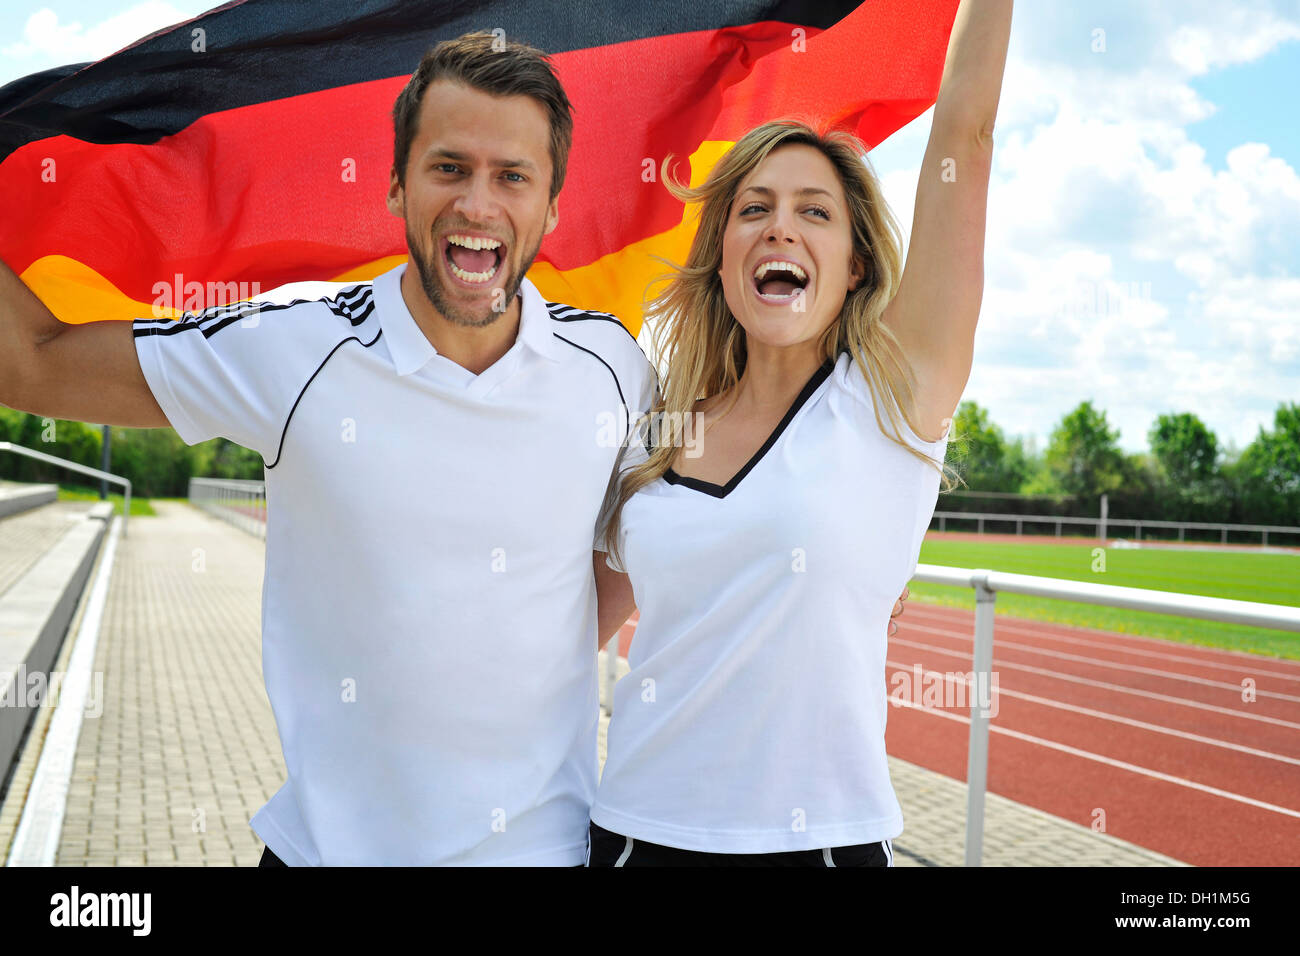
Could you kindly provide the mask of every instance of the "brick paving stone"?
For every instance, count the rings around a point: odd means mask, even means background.
[[[83,723],[69,796],[69,807],[56,860],[59,865],[145,865],[193,865],[250,865],[257,857],[239,859],[231,852],[232,838],[261,847],[248,825],[248,807],[259,808],[284,781],[283,761],[260,669],[260,600],[264,554],[263,542],[184,503],[155,502],[158,517],[132,519],[129,537],[119,539],[94,669],[102,678],[103,713]],[[190,831],[195,809],[205,808],[205,841]],[[195,570],[201,552],[203,571]]]

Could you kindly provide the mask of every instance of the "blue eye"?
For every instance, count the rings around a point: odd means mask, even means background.
[[[815,206],[809,208],[808,212],[818,213],[825,219],[830,220],[830,215],[826,210],[820,207]]]
[[[740,215],[747,215],[750,211],[755,209],[762,210],[763,208],[760,203],[751,203],[740,210]]]
[[[504,174],[508,177],[517,177],[509,181],[516,182],[526,182],[524,175],[511,171]]]

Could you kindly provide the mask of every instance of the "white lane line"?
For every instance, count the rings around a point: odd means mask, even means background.
[[[1151,778],[1160,780],[1280,814],[1300,819],[1300,811],[1272,804],[1203,784],[1118,760],[1031,735],[990,724],[990,731],[1089,760]],[[943,710],[929,709],[909,701],[901,701],[900,705],[929,714],[968,724],[971,718]]]
[[[1218,689],[1226,689],[1240,695],[1242,688],[1240,683],[1217,681],[1176,672],[1143,667],[1051,650],[1004,640],[996,640],[996,646],[1000,649],[1014,649],[1049,657],[1132,673],[1139,673],[1179,681],[1198,684]],[[1254,690],[1255,696],[1300,703],[1300,696],[1258,689]],[[913,623],[908,627],[948,637],[961,637],[960,632]]]
[[[1105,712],[1000,687],[996,688],[998,695],[1004,695],[1050,707],[1067,710],[1091,717],[1120,723],[1142,729],[1228,749],[1242,753],[1300,766],[1300,758],[1292,757],[1154,724],[1144,721]],[[970,682],[963,674],[946,675],[936,671],[927,671],[923,669],[925,673],[935,673],[968,686]],[[908,673],[913,671],[915,667],[887,660],[886,664]],[[965,700],[975,700],[970,695]]]
[[[1041,639],[1103,649],[1118,653],[1125,653],[1198,666],[1240,671],[1248,661],[1236,662],[1213,661],[1192,656],[1139,649],[1119,643],[1046,633],[1041,629],[1025,624],[1013,623],[1003,618],[998,618],[997,631],[1012,631]],[[1298,670],[1293,672],[1278,671],[1252,666],[1249,671],[1255,675],[1261,675],[1300,682],[1300,662],[1294,662]],[[1253,663],[1264,659],[1259,655],[1221,649],[1206,649],[1218,653],[1227,653],[1243,655]],[[945,623],[952,623],[951,616],[936,613],[933,619]],[[1117,636],[1123,639],[1157,640],[1136,635],[1123,634]],[[916,606],[915,611],[933,611],[935,606]],[[1285,660],[1267,659],[1268,664],[1287,664]],[[963,640],[973,641],[973,634],[964,634]],[[1051,622],[1042,622],[1047,626],[1064,627]]]
[[[1293,729],[1300,730],[1300,723],[1265,715],[1253,714],[1192,700],[1119,685],[1023,664],[994,660],[995,668],[1020,670],[1054,679],[1199,709],[1243,719],[1259,721]],[[891,642],[954,657],[966,663],[969,671],[970,653],[935,646],[908,640],[895,636],[890,638]]]
[[[113,517],[103,558],[98,567],[84,615],[78,629],[55,711],[51,719],[7,862],[7,866],[53,866],[58,848],[79,735],[90,688],[96,650],[120,528],[120,518]]]

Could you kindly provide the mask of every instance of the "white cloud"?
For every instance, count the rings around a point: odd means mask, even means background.
[[[1187,83],[1195,74],[1259,58],[1300,35],[1300,8],[1288,19],[1267,2],[1227,6],[1200,0],[1171,8],[1114,7],[1094,17],[1107,25],[1109,53],[1088,55],[1084,20],[1061,26],[1039,7],[1016,9],[1026,28],[1013,40],[999,108],[986,240],[985,298],[967,397],[980,402],[1009,434],[1036,434],[1041,445],[1062,415],[1083,399],[1092,399],[1122,431],[1121,445],[1131,452],[1145,448],[1147,431],[1158,413],[1194,411],[1224,440],[1244,447],[1271,418],[1278,402],[1300,395],[1300,175],[1267,146],[1268,130],[1229,151],[1225,169],[1215,171],[1184,128],[1216,110]],[[888,201],[907,230],[930,122],[929,113],[880,146],[874,156]]]
[[[88,27],[77,21],[63,23],[54,9],[44,8],[30,15],[24,26],[21,39],[0,48],[0,56],[5,57],[3,83],[28,73],[67,63],[96,61],[110,55],[159,30],[185,20],[194,15],[161,0],[145,0],[140,3]]]
[[[1253,61],[1269,53],[1283,43],[1300,38],[1300,23],[1280,17],[1270,11],[1222,3],[1215,8],[1215,23],[1198,23],[1179,26],[1168,38],[1166,51],[1171,61],[1192,75],[1203,75],[1211,69]]]

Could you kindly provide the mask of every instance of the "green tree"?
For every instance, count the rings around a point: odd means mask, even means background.
[[[133,494],[143,497],[185,496],[188,491],[188,481],[193,473],[194,452],[171,428],[136,429],[115,427],[112,432],[112,464],[110,470],[133,481]]]
[[[1155,456],[1148,453],[1122,454],[1119,469],[1120,478],[1116,487],[1108,491],[1110,514],[1117,516],[1162,519],[1190,519],[1189,515],[1175,515],[1169,511],[1170,500],[1169,485]]]
[[[1034,455],[1026,448],[1023,437],[1017,436],[1009,441],[1005,447],[1005,473],[1009,476],[1014,476],[1014,482],[1009,477],[1007,490],[1023,494],[1024,486],[1042,465],[1041,455]]]
[[[1281,403],[1275,412],[1274,429],[1270,431],[1261,428],[1255,440],[1245,450],[1230,471],[1231,483],[1235,486],[1240,508],[1239,521],[1289,525],[1300,525],[1300,403]]]
[[[221,438],[190,447],[170,428],[132,429],[115,427],[112,431],[111,462],[108,471],[131,480],[134,494],[143,497],[187,495],[191,475],[260,479],[264,476],[261,455]],[[0,441],[7,441],[96,468],[101,466],[102,436],[100,426],[40,417],[0,406]],[[24,482],[51,482],[98,487],[96,479],[17,455],[0,455],[0,478]]]
[[[1191,490],[1212,480],[1217,472],[1219,453],[1217,438],[1196,415],[1189,413],[1159,415],[1148,436],[1151,450],[1170,482],[1176,487]]]
[[[1104,412],[1093,408],[1090,401],[1083,401],[1063,418],[1051,435],[1045,457],[1056,482],[1064,492],[1088,499],[1117,490],[1123,485],[1125,476],[1125,458],[1118,445],[1119,431],[1110,429]]]
[[[250,479],[262,480],[264,476],[264,463],[259,453],[224,439],[218,438],[195,447],[196,454],[194,475],[204,477]]]
[[[957,450],[953,452],[952,463],[961,473],[971,491],[1017,492],[1029,473],[1030,468],[1021,443],[1009,445],[999,427],[990,420],[989,413],[975,402],[969,400],[961,402],[955,417],[954,430],[959,439]]]
[[[5,408],[0,411],[0,441],[5,441],[60,458],[97,468],[100,464],[101,435],[99,427],[78,422],[45,418]],[[13,454],[0,455],[0,477],[20,482],[69,482],[88,485],[95,480],[60,467]]]

